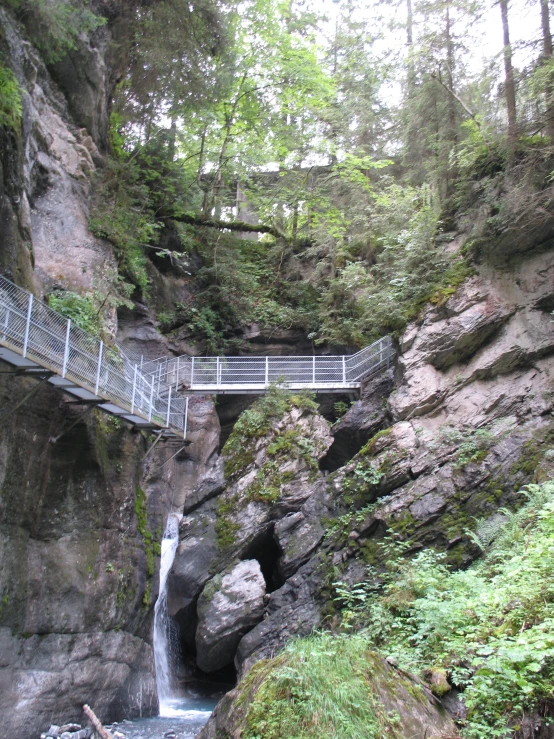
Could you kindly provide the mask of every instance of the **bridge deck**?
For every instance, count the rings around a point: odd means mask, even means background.
[[[186,437],[189,394],[262,394],[275,384],[294,390],[306,389],[318,393],[352,392],[359,389],[362,381],[385,370],[395,356],[391,338],[386,336],[353,355],[326,356],[204,357],[164,357],[139,364],[132,361],[118,345],[107,344],[83,330],[5,278],[0,275],[0,358],[14,366],[16,371],[42,377],[59,389],[142,428],[160,428],[163,434]],[[178,394],[185,389],[186,396]]]

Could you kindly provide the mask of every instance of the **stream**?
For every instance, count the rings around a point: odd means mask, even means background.
[[[214,707],[223,693],[219,691],[210,695],[190,694],[186,697],[174,699],[166,704],[166,715],[141,719],[136,719],[132,721],[126,720],[107,727],[111,732],[115,739],[179,739],[193,739],[208,720]]]

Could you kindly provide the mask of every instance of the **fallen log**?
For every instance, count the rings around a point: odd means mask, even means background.
[[[83,705],[83,710],[93,727],[95,731],[100,737],[102,739],[113,739],[111,734],[102,724],[91,708],[87,704]]]
[[[229,221],[210,219],[204,219],[198,216],[194,216],[187,214],[182,214],[178,215],[174,214],[165,218],[192,225],[222,230],[256,233],[263,233],[272,235],[277,238],[287,239],[286,235],[276,227],[260,224],[251,224],[239,221]]]

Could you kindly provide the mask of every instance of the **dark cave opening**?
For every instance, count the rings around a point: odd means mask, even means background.
[[[272,524],[253,539],[243,552],[241,556],[242,560],[254,559],[258,561],[263,576],[266,584],[266,592],[270,594],[283,585],[284,581],[279,572],[278,565],[278,561],[282,553],[278,544],[274,536],[274,524]]]
[[[216,401],[215,408],[219,419],[221,430],[219,448],[220,452],[230,435],[237,420],[243,411],[250,407],[259,396],[254,394],[244,395],[235,394],[223,395],[219,394]]]
[[[207,695],[220,690],[222,694],[235,687],[237,680],[237,674],[235,666],[231,663],[220,669],[210,673],[203,672],[196,664],[196,648],[195,637],[198,620],[196,608],[197,600],[193,600],[187,607],[182,609],[173,618],[178,631],[178,641],[175,660],[175,670],[179,685],[184,691]]]
[[[374,429],[372,428],[361,430],[353,430],[349,428],[340,428],[333,432],[334,440],[326,454],[320,459],[319,466],[322,471],[333,472],[345,465],[353,458],[374,434]]]

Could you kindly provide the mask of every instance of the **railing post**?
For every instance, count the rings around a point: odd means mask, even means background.
[[[7,333],[9,325],[10,308],[6,304],[5,308],[6,312],[6,317],[5,315],[3,334],[4,338],[7,338]]]
[[[168,398],[168,402],[166,420],[166,427],[169,428],[170,422],[170,416],[171,400],[172,386],[169,386]]]
[[[180,357],[177,357],[176,372],[176,376],[175,389],[177,392],[178,388],[179,380],[180,360]]]
[[[346,359],[345,355],[342,355],[342,362],[343,380],[343,384],[346,384]]]
[[[154,388],[154,384],[155,380],[153,375],[152,377],[151,386],[150,400],[149,405],[149,411],[148,420],[150,423],[152,416],[153,402]]]
[[[27,353],[30,325],[32,308],[33,304],[33,295],[32,292],[29,296],[29,302],[28,306],[26,322],[23,347],[23,352],[22,356],[25,358]]]
[[[191,388],[192,388],[194,380],[194,368],[195,358],[193,355],[191,363],[191,380],[190,384]]]
[[[220,385],[221,383],[221,375],[220,360],[219,355],[216,359],[216,385]]]
[[[69,357],[69,345],[70,337],[71,319],[67,319],[66,335],[63,364],[62,369],[62,378],[65,378],[66,375],[67,365]]]
[[[316,380],[316,359],[315,355],[313,355],[313,359],[312,378],[312,382],[315,386]]]
[[[265,358],[265,385],[266,387],[269,383],[269,358],[267,355]]]
[[[189,402],[189,398],[190,397],[186,396],[185,401],[185,416],[184,421],[183,438],[186,439],[188,423],[188,414]]]
[[[100,379],[102,359],[103,353],[103,342],[101,339],[100,343],[97,366],[96,378],[95,389],[95,395],[98,395]]]
[[[138,367],[136,363],[134,368],[133,387],[132,394],[131,409],[131,413],[134,413],[135,402],[136,390],[137,375]]]

